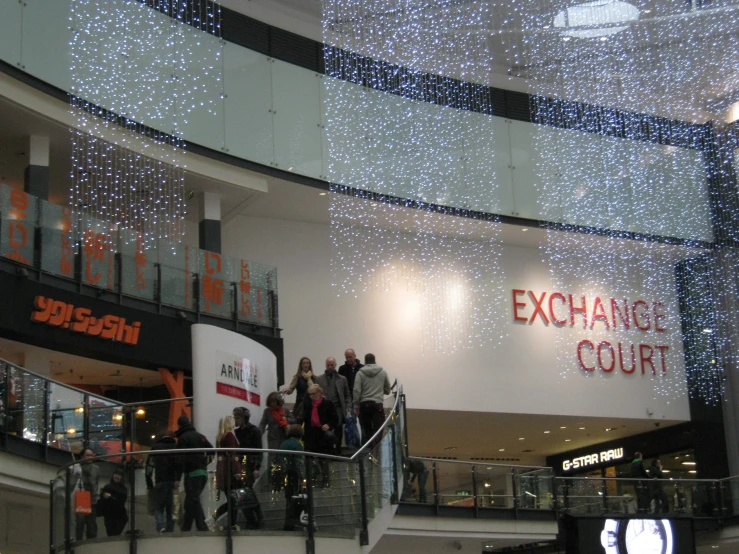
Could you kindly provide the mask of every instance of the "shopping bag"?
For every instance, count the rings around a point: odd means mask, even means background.
[[[91,492],[86,490],[75,490],[74,499],[74,503],[75,513],[82,515],[92,515],[92,501]]]

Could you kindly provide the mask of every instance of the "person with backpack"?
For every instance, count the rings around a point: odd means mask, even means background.
[[[148,457],[146,467],[146,476],[147,488],[152,499],[157,532],[174,532],[173,505],[173,496],[179,485],[179,481],[177,473],[177,457],[173,454],[153,454]],[[177,445],[175,438],[165,434],[157,439],[152,446],[152,450],[174,450]]]
[[[184,532],[190,531],[194,520],[197,531],[208,531],[208,527],[205,521],[205,517],[200,497],[206,485],[208,476],[207,469],[210,457],[207,453],[185,453],[180,456],[178,473],[184,473],[184,489],[185,493],[184,508],[184,515],[181,528]],[[178,418],[177,449],[213,449],[212,445],[205,436],[198,432],[186,416],[182,415]]]

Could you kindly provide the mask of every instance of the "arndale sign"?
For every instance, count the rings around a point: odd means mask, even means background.
[[[595,465],[606,462],[620,459],[624,457],[624,448],[616,448],[588,455],[581,456],[570,460],[564,460],[562,463],[562,467],[564,471]]]

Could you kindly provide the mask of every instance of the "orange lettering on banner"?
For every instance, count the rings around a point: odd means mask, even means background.
[[[31,261],[23,255],[20,249],[28,246],[30,236],[29,231],[25,223],[22,222],[28,218],[27,210],[28,208],[28,195],[24,192],[13,189],[10,193],[10,204],[8,230],[9,244],[11,251],[4,255],[10,259],[27,265],[31,265]]]
[[[173,373],[164,368],[159,368],[158,371],[163,380],[172,399],[185,398],[184,387],[184,372],[178,371]],[[192,420],[190,404],[188,400],[175,400],[170,403],[170,408],[168,426],[168,430],[172,432],[178,430],[177,420],[181,415],[185,415]]]
[[[91,316],[91,310],[42,296],[36,296],[34,300],[34,310],[31,315],[31,321],[38,323],[44,323],[50,326],[59,327],[90,336],[97,336],[105,340],[112,340],[131,345],[137,345],[141,326],[141,322],[126,323],[126,319],[118,316],[108,314],[98,318]]]
[[[73,266],[72,262],[73,258],[73,254],[71,242],[69,235],[72,227],[71,214],[72,213],[70,208],[62,208],[61,229],[62,233],[61,242],[60,273],[67,276],[72,276]]]
[[[147,287],[144,271],[146,266],[146,259],[147,261],[145,250],[144,239],[142,235],[138,235],[137,238],[135,259],[136,275],[136,289],[139,291],[145,290]]]
[[[85,278],[87,283],[96,284],[100,281],[102,275],[98,271],[93,275],[92,266],[92,261],[104,262],[106,253],[106,237],[102,234],[94,232],[88,229],[84,231],[83,246],[86,255],[85,268]]]

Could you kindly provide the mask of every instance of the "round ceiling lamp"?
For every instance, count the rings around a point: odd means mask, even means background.
[[[637,7],[627,2],[621,1],[611,1],[597,0],[572,6],[560,11],[555,17],[553,23],[554,27],[561,30],[563,35],[575,38],[597,38],[606,37],[621,32],[628,27],[628,23],[639,19],[639,12]]]

